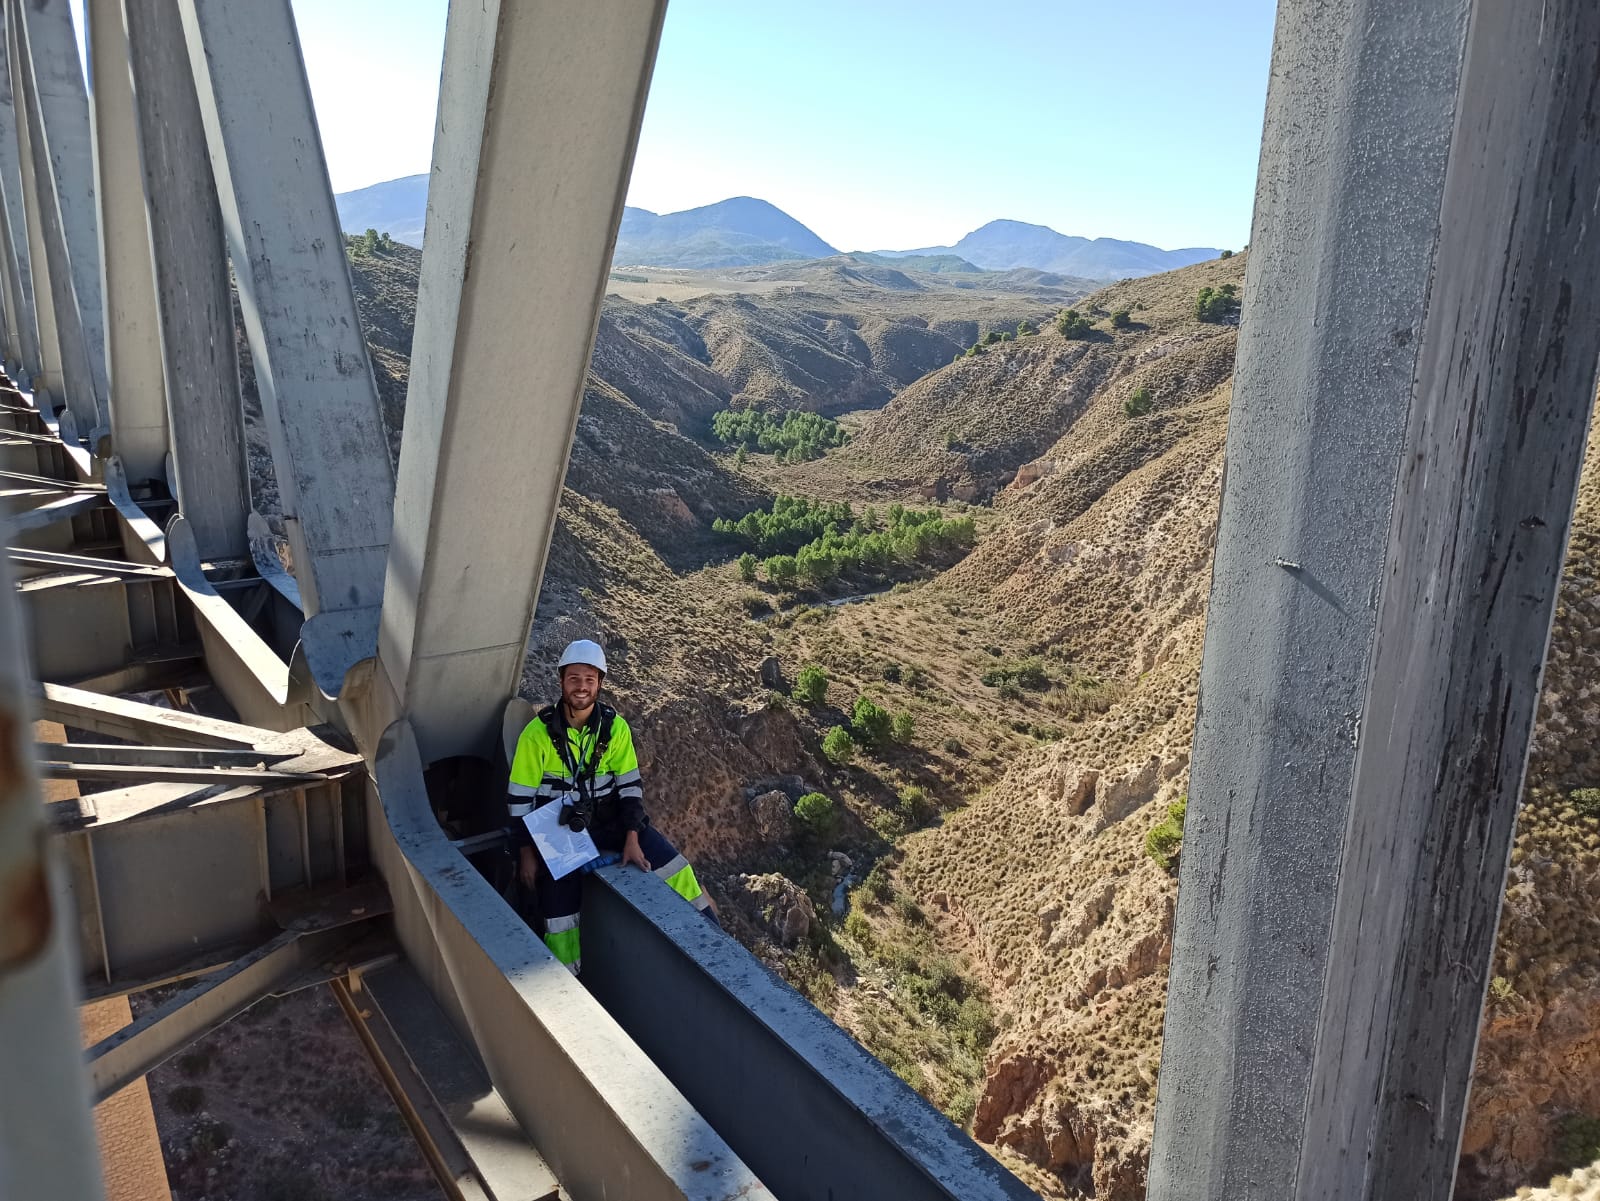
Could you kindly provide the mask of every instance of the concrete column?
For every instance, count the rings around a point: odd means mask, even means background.
[[[1470,4],[1284,3],[1280,13],[1228,447],[1229,459],[1202,676],[1149,1191],[1151,1199],[1449,1198],[1516,808],[1600,356],[1600,248],[1582,234],[1595,223],[1600,161],[1582,109],[1600,80],[1600,12],[1584,0],[1556,0],[1530,12],[1508,0]]]
[[[1600,145],[1593,128],[1600,77],[1600,9],[1590,0],[1548,0],[1537,8],[1511,0],[1477,0],[1474,6],[1440,224],[1436,273],[1396,497],[1332,933],[1332,962],[1319,1020],[1299,1196],[1311,1198],[1387,1197],[1450,1199],[1503,891],[1594,398],[1600,343]]]
[[[202,561],[249,556],[247,524],[251,508],[227,260],[222,220],[176,0],[125,0],[124,15],[132,72],[149,249],[152,258],[166,404],[179,509],[193,531]]]
[[[287,530],[306,615],[349,613],[345,642],[364,642],[356,658],[372,654],[393,510],[394,482],[378,397],[360,325],[289,0],[180,0],[179,7],[262,405],[270,435]]]
[[[6,1032],[0,1040],[0,1195],[9,1198],[81,1198],[93,1201],[103,1197],[77,1023],[77,971],[73,907],[54,841],[48,838],[30,740],[33,727],[27,645],[9,560],[0,562],[0,751],[0,1029]],[[0,536],[9,533],[9,522],[0,522]]]
[[[18,146],[19,199],[32,283],[38,358],[30,367],[35,403],[48,412],[66,405],[66,390],[63,379],[60,333],[57,328],[55,296],[50,259],[46,252],[47,211],[35,174],[25,85],[26,67],[22,49],[21,22],[15,18],[15,7],[8,5],[6,30]]]
[[[22,369],[30,375],[39,368],[38,328],[35,314],[26,217],[24,213],[21,166],[19,160],[18,117],[13,94],[13,61],[7,38],[6,47],[0,47],[0,256],[5,263],[8,310],[15,315],[13,323],[18,343],[16,347],[8,347],[7,354],[18,356]],[[11,17],[0,7],[0,23],[10,23]]]
[[[78,419],[79,428],[109,429],[105,369],[97,217],[94,194],[92,145],[86,89],[68,0],[29,0],[10,9],[20,15],[22,85],[34,174],[40,195],[67,406]]]
[[[1282,1201],[1299,1157],[1317,1006],[1329,965],[1328,940],[1394,486],[1426,305],[1469,1],[1285,0],[1279,5],[1229,430],[1228,459],[1203,659],[1150,1180],[1154,1201],[1199,1198]]]
[[[0,300],[5,306],[4,338],[4,360],[9,375],[26,379],[27,371],[24,365],[29,357],[24,349],[25,331],[32,332],[31,304],[24,304],[18,282],[18,262],[14,255],[10,226],[3,197],[0,195],[0,288],[4,288]],[[0,61],[5,56],[0,52]],[[0,139],[5,136],[0,130]]]
[[[86,0],[86,20],[91,78],[94,186],[98,203],[106,366],[113,446],[132,485],[163,478],[168,442],[164,378],[136,115],[121,0]]]
[[[638,0],[595,6],[491,2],[452,6],[449,16],[393,540],[389,554],[379,658],[415,729],[425,758],[485,751],[519,676],[582,396],[585,376],[665,7],[663,0]]]

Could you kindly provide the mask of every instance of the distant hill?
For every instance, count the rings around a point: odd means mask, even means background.
[[[1048,227],[1010,220],[995,220],[966,235],[953,246],[938,246],[906,251],[879,251],[880,255],[891,258],[956,255],[986,270],[1005,271],[1020,267],[1090,279],[1115,279],[1139,277],[1164,272],[1219,257],[1220,249],[1192,248],[1168,251],[1147,244],[1107,238],[1093,239],[1064,235]]]
[[[696,269],[756,265],[782,260],[823,258],[839,252],[798,221],[766,201],[748,197],[737,197],[699,208],[661,215],[637,207],[625,207],[613,260],[618,265],[642,265]]]
[[[699,270],[753,267],[774,263],[839,257],[841,253],[796,219],[765,200],[737,197],[706,206],[663,215],[632,206],[624,209],[613,259],[615,265]],[[1099,281],[1148,276],[1219,257],[1220,251],[1212,248],[1164,249],[1138,242],[1065,236],[1048,227],[998,219],[965,236],[953,246],[851,253],[849,259],[876,267],[891,266],[931,274],[972,274],[1022,269],[1082,280]],[[425,219],[428,176],[421,173],[335,196],[343,229],[354,234],[372,227],[407,245],[421,247]]]
[[[878,265],[892,265],[903,268],[938,274],[953,273],[979,273],[982,269],[970,262],[954,254],[925,255],[914,253],[897,253],[853,252],[846,257],[862,262]]]
[[[393,239],[417,248],[422,247],[429,176],[424,173],[383,182],[335,196],[341,227],[348,233],[360,233],[370,228],[389,233]]]

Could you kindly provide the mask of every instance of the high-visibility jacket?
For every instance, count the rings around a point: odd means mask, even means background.
[[[591,835],[599,846],[620,845],[628,831],[643,831],[650,822],[644,811],[640,771],[630,729],[624,718],[597,704],[589,722],[578,728],[567,726],[559,706],[554,709],[555,725],[566,735],[568,754],[562,757],[542,716],[530,722],[519,737],[511,768],[508,789],[508,816],[514,841],[523,846],[531,841],[521,817],[551,801],[566,802],[578,798],[580,774],[587,777],[587,791],[596,803]],[[602,737],[604,720],[610,715],[609,736]]]

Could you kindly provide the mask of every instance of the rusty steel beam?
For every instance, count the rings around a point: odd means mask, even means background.
[[[0,1032],[0,1167],[0,1188],[8,1197],[96,1199],[102,1195],[86,1077],[80,1066],[74,983],[77,973],[74,922],[58,845],[46,838],[45,819],[28,743],[33,716],[25,667],[27,657],[9,563],[0,562]]]

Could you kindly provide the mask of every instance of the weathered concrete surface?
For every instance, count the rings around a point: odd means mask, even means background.
[[[88,0],[86,7],[87,40],[91,72],[94,188],[99,204],[98,228],[104,314],[106,373],[113,445],[131,484],[162,479],[168,447],[167,418],[159,326],[144,197],[144,177],[138,150],[139,141],[121,0]]]
[[[1500,896],[1600,352],[1600,247],[1593,238],[1600,160],[1593,132],[1600,75],[1600,9],[1564,0],[1535,8],[1480,0],[1468,5],[1289,4],[1280,12],[1196,735],[1150,1186],[1151,1198],[1449,1198]]]
[[[1283,1201],[1298,1163],[1319,1000],[1330,963],[1328,942],[1395,478],[1425,310],[1469,1],[1449,0],[1397,6],[1381,0],[1285,1],[1279,9],[1228,438],[1227,463],[1200,688],[1149,1188],[1156,1201],[1196,1198]]]
[[[851,1197],[920,1201],[1019,1201],[1036,1196],[1019,1180],[747,951],[647,872],[613,866],[584,883],[584,981],[593,995],[777,1194],[789,1201],[821,1201]]]
[[[0,240],[0,255],[4,264],[8,335],[14,335],[16,342],[6,347],[10,368],[21,367],[25,375],[37,369],[38,361],[38,331],[33,312],[34,298],[30,267],[26,216],[23,209],[22,186],[17,124],[18,114],[13,101],[12,67],[9,53],[2,53],[0,60]],[[0,29],[10,18],[0,10]]]
[[[49,258],[46,252],[46,214],[35,177],[25,89],[26,69],[21,50],[21,23],[12,7],[6,7],[7,58],[10,68],[11,94],[18,147],[18,176],[20,181],[16,190],[21,214],[21,233],[26,243],[33,297],[33,311],[37,341],[37,361],[28,364],[35,403],[48,415],[67,402],[62,373],[60,338],[55,319],[54,289]]]
[[[8,7],[11,13],[20,14],[20,85],[23,96],[34,179],[44,219],[42,223],[67,407],[74,413],[79,430],[109,429],[99,251],[88,99],[68,0],[32,0]]]
[[[561,490],[665,5],[659,0],[630,0],[602,7],[495,3],[453,6],[449,17],[397,500],[380,638],[382,664],[417,732],[424,756],[488,752],[505,698],[516,689]]]
[[[0,1045],[0,1196],[22,1198],[77,1197],[92,1201],[102,1196],[85,1076],[80,1062],[74,979],[77,973],[72,911],[56,846],[45,837],[45,820],[33,764],[27,645],[9,560],[0,561],[0,1029],[7,1032]]]
[[[1451,1196],[1496,930],[1600,360],[1600,9],[1590,0],[1548,0],[1538,7],[1479,0],[1474,9],[1441,216],[1437,266],[1397,491],[1332,934],[1332,962],[1322,1003],[1298,1196],[1312,1198],[1400,1197],[1447,1201]]]
[[[176,493],[203,561],[247,556],[250,500],[226,250],[220,209],[176,0],[124,0],[125,18],[138,122],[149,241],[153,260]]]

